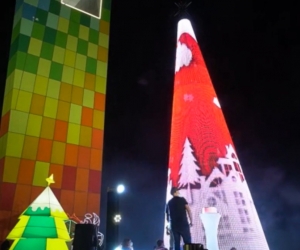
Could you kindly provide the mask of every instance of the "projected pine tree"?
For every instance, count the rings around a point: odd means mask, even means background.
[[[193,151],[191,143],[187,137],[185,141],[183,149],[181,164],[181,167],[179,173],[180,177],[178,182],[179,186],[180,187],[187,186],[187,199],[189,203],[192,203],[191,186],[191,185],[195,184],[200,181],[199,180],[199,175],[197,171],[200,170],[196,162],[198,162],[197,161],[193,153],[195,151]]]
[[[71,240],[70,238],[64,221],[68,219],[68,218],[49,186],[54,183],[53,174],[47,179],[48,185],[45,189],[22,214],[19,218],[19,222],[17,224],[12,230],[7,237],[7,239],[14,240],[14,242],[10,249],[11,250],[36,249],[41,250],[68,250],[66,242]]]

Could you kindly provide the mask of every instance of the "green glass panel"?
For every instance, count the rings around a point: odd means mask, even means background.
[[[58,238],[57,234],[55,221],[53,217],[43,216],[31,216],[24,230],[22,237],[27,238]]]
[[[99,32],[95,30],[91,29],[90,28],[89,37],[89,42],[93,43],[98,45],[98,42]]]
[[[32,207],[28,207],[24,213],[24,215],[33,216],[51,216],[51,212],[50,208],[46,207],[44,209],[38,208],[33,210]]]
[[[17,38],[20,33],[21,21],[19,21],[13,29],[12,34],[12,41],[13,41]]]
[[[17,54],[16,54],[14,55],[13,55],[9,61],[8,65],[7,74],[8,75],[9,75],[15,70],[16,66],[17,58]],[[24,69],[22,68],[21,68],[22,70]]]
[[[70,20],[71,21],[75,22],[80,23],[80,20],[81,12],[77,11],[79,10],[71,9]]]
[[[52,60],[53,53],[54,47],[54,45],[44,42],[42,45],[41,54],[40,56],[43,58],[50,60]]]
[[[39,23],[43,25],[46,25],[47,22],[48,12],[47,12],[44,10],[37,8],[36,13],[35,19],[36,17],[38,22]]]
[[[56,33],[57,31],[51,28],[47,27],[45,27],[44,41],[50,43],[50,44],[54,44],[55,43]]]
[[[28,50],[29,45],[30,41],[30,37],[26,36],[27,35],[20,34],[18,40],[19,38],[19,50],[23,52],[27,52]]]
[[[32,32],[32,37],[36,38],[40,40],[44,40],[43,39],[45,32],[45,26],[40,24],[41,23],[34,22]]]
[[[85,26],[89,27],[90,26],[90,22],[91,18],[89,15],[82,13],[81,16],[80,23]]]
[[[67,40],[67,34],[64,33],[60,31],[57,31],[56,37],[55,44],[60,47],[66,48]]]
[[[87,57],[86,66],[86,72],[88,72],[92,74],[96,74],[97,66],[97,60],[93,58]]]
[[[54,14],[59,15],[60,13],[61,5],[60,1],[51,0],[50,4],[49,11],[50,12]]]
[[[33,28],[33,21],[23,18],[21,19],[20,28],[20,33],[24,34],[28,36],[31,36]]]
[[[95,18],[92,17],[91,20],[90,24],[90,28],[95,30],[98,31],[99,31],[99,22],[100,24],[99,19]]]
[[[14,248],[14,250],[34,249],[39,249],[44,250],[48,249],[46,247],[47,243],[47,239],[40,238],[36,238],[30,239],[30,238],[28,239],[20,239],[17,244]]]
[[[102,7],[106,9],[111,10],[111,0],[103,0],[103,4]]]
[[[70,19],[71,9],[71,8],[65,5],[61,5],[60,14],[60,16],[66,18],[66,19]]]
[[[63,67],[64,66],[60,64],[55,62],[52,62],[50,72],[50,78],[56,80],[60,81],[62,77]]]
[[[34,73],[34,75],[37,71],[38,67],[39,57],[29,54],[27,54],[26,61],[24,68],[24,71],[31,72],[29,73]]]
[[[24,2],[34,6],[37,7],[38,5],[39,0],[24,0]]]
[[[85,55],[87,55],[88,46],[88,42],[81,39],[78,39],[77,50],[78,53]]]
[[[106,9],[103,8],[102,10],[101,19],[105,21],[110,22],[110,11]]]
[[[16,54],[15,68],[22,70],[24,69],[25,64],[26,60],[26,56],[27,54],[23,52],[19,52],[19,50]]]
[[[49,27],[54,28],[52,29],[57,29],[58,25],[58,16],[54,14],[50,13],[48,13],[48,17],[46,25]]]
[[[48,228],[54,227],[55,229],[55,221],[53,217],[47,216],[30,216],[30,217],[27,223],[27,227],[50,227]],[[49,208],[48,208],[49,210],[51,209]]]
[[[70,22],[69,24],[69,28],[68,33],[69,34],[73,36],[78,37],[79,33],[79,23],[74,22]]]
[[[17,38],[17,40],[16,38],[12,44],[11,43],[10,52],[10,57],[11,57],[17,52],[19,43],[19,38]]]

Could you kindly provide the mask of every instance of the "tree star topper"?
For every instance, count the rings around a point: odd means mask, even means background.
[[[56,183],[55,182],[53,178],[53,174],[51,174],[50,177],[46,178],[46,180],[48,184],[49,187],[52,183]]]

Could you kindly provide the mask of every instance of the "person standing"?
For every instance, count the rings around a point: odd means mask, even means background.
[[[174,244],[175,250],[180,250],[180,240],[182,236],[182,238],[185,244],[189,244],[191,243],[191,239],[190,226],[192,226],[192,216],[190,208],[185,198],[181,197],[180,196],[179,189],[176,187],[172,187],[171,191],[171,195],[174,197],[167,202],[166,212],[167,220],[170,224],[174,239]],[[187,213],[189,218],[190,223],[188,222]]]

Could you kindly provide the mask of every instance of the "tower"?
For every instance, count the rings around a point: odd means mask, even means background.
[[[99,213],[102,164],[102,156],[108,52],[110,13],[110,0],[17,0],[16,3],[7,75],[2,113],[0,137],[0,238],[3,239],[16,222],[19,215],[45,187],[44,178],[53,173],[56,177],[56,182],[51,188],[67,213],[81,217],[88,212]]]
[[[191,208],[194,220],[194,225],[191,229],[193,243],[206,243],[204,228],[200,219],[200,213],[204,207],[215,207],[221,216],[218,231],[218,241],[220,250],[225,250],[234,247],[245,250],[249,249],[260,250],[268,250],[269,248],[256,210],[240,164],[217,97],[191,24],[188,19],[180,19],[178,26],[174,88],[169,162],[168,191],[172,185],[182,188],[180,192],[187,200]],[[167,191],[167,201],[171,195]]]

